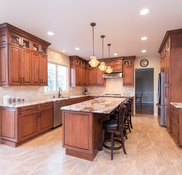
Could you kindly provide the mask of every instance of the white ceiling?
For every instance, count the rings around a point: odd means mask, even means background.
[[[95,33],[96,56],[101,58],[101,43],[100,34],[106,34],[105,44],[110,43],[112,44],[111,49],[112,54],[116,52],[121,56],[137,55],[138,56],[152,56],[157,55],[157,51],[164,36],[167,30],[182,28],[182,0],[28,0],[0,0],[0,23],[7,22],[31,33],[52,43],[51,48],[52,48],[58,51],[65,49],[67,54],[71,55],[76,54],[80,56],[89,58],[92,54],[92,42],[90,22],[96,22]],[[142,8],[149,8],[150,12],[147,16],[141,16],[139,13]],[[141,41],[140,38],[146,35],[149,39],[146,41]],[[48,36],[47,31],[53,31],[55,35],[53,36]],[[105,57],[108,57],[107,48],[105,45]],[[146,49],[148,53],[142,54],[141,49]],[[79,51],[74,50],[75,47],[80,47]]]

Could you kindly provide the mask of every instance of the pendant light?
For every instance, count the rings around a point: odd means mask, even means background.
[[[106,72],[108,73],[112,73],[113,69],[112,70],[111,66],[107,66]],[[110,48],[111,44],[106,45],[108,46],[108,56],[110,59]]]
[[[92,23],[90,24],[92,28],[92,32],[93,46],[93,54],[90,61],[89,62],[90,66],[93,67],[97,67],[99,63],[99,62],[96,57],[94,51],[94,28],[96,25],[96,23]]]
[[[101,35],[102,41],[102,58],[104,58],[104,41],[105,35]],[[101,71],[105,71],[107,67],[105,64],[105,62],[101,62],[99,68]]]

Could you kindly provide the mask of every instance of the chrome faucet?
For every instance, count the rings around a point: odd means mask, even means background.
[[[62,90],[60,86],[59,88],[58,94],[58,98],[60,98],[62,94],[61,95]]]

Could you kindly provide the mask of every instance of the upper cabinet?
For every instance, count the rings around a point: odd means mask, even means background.
[[[134,61],[135,57],[130,57],[132,58],[124,58],[123,61],[123,86],[134,86]]]
[[[80,86],[103,86],[105,85],[105,81],[103,77],[103,73],[105,72],[99,70],[98,68],[94,68],[90,67],[87,61],[77,56],[70,56],[70,83],[71,87]]]
[[[51,44],[47,42],[18,28],[6,23],[0,25],[0,51],[1,49],[0,58],[0,86],[7,85],[39,85],[46,86],[48,82],[47,69],[47,48]]]
[[[114,60],[116,58],[110,58],[113,59],[112,62],[109,58],[109,61],[105,60],[106,67],[107,66],[111,66],[113,70],[113,72],[122,72],[122,57],[121,60]]]

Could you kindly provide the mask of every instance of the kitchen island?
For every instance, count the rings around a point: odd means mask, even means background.
[[[88,160],[93,160],[99,150],[99,144],[101,139],[102,127],[102,122],[107,119],[108,115],[114,111],[119,105],[125,102],[127,98],[115,98],[102,97],[68,106],[66,106],[61,108],[62,112],[63,131],[62,138],[63,143],[63,147],[66,148],[66,154],[69,155],[81,158]]]

